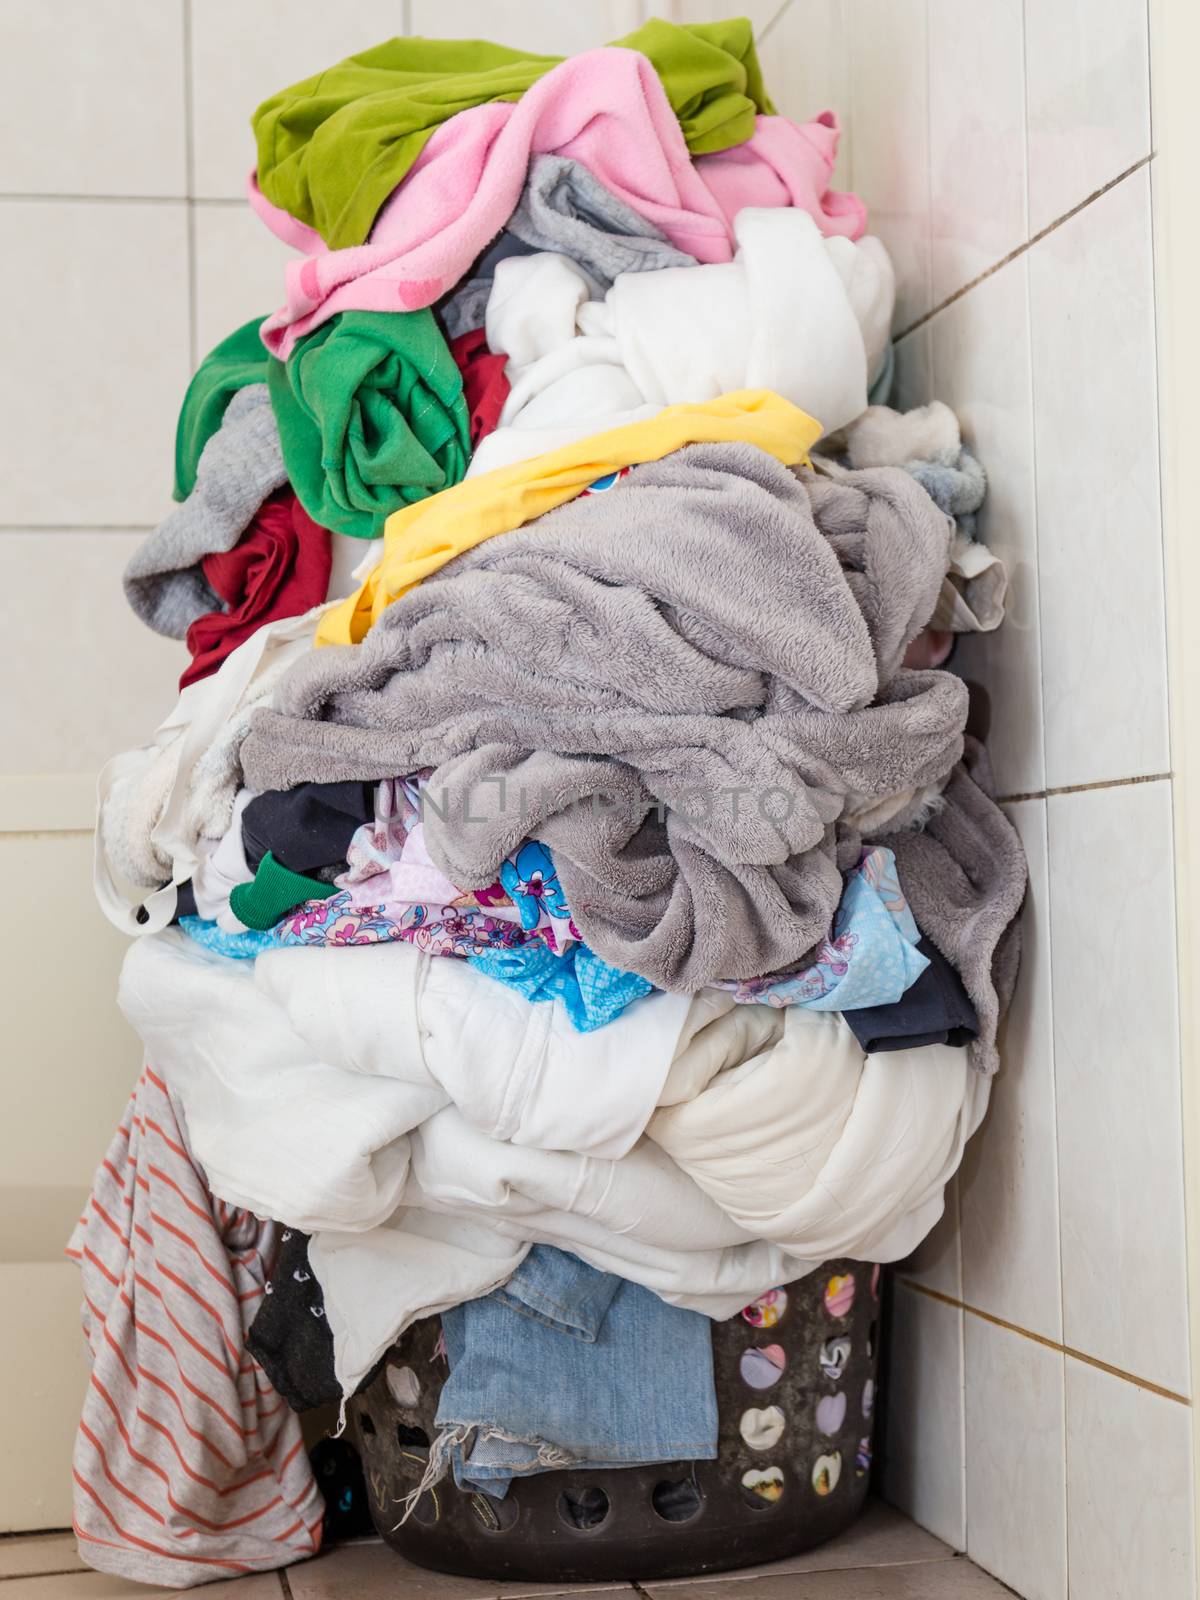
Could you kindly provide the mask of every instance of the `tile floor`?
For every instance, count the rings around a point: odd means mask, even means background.
[[[539,1585],[486,1583],[428,1573],[405,1563],[378,1540],[341,1546],[316,1561],[287,1569],[286,1578],[273,1574],[204,1586],[203,1600],[418,1600],[504,1600],[569,1593],[637,1594],[657,1600],[842,1600],[998,1600],[1011,1592],[890,1507],[874,1500],[855,1529],[842,1538],[792,1560],[706,1579],[638,1585],[579,1586],[567,1591]],[[50,1534],[0,1538],[0,1600],[142,1600],[176,1591],[149,1588],[89,1572],[79,1562],[71,1534]]]

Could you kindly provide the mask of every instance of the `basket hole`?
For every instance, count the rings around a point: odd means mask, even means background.
[[[879,1323],[877,1319],[871,1322],[867,1338],[867,1358],[874,1360],[878,1347]]]
[[[609,1514],[610,1504],[608,1495],[599,1486],[589,1486],[581,1489],[566,1489],[559,1497],[557,1504],[559,1518],[566,1526],[586,1531],[597,1528],[603,1524]]]
[[[479,1521],[489,1533],[505,1533],[515,1525],[519,1517],[519,1504],[515,1493],[511,1488],[509,1493],[501,1499],[481,1491],[472,1495],[471,1504]]]
[[[740,1359],[739,1370],[742,1381],[749,1387],[758,1390],[766,1390],[778,1382],[786,1366],[786,1354],[781,1345],[772,1344],[764,1347],[753,1347],[744,1351]]]
[[[359,1418],[359,1426],[362,1433],[366,1436],[374,1436],[376,1432],[375,1425],[370,1415],[364,1411]]]
[[[665,1521],[679,1523],[690,1521],[700,1512],[703,1502],[703,1497],[697,1484],[691,1479],[678,1480],[663,1480],[656,1484],[651,1495],[651,1503],[656,1514]]]
[[[428,1449],[430,1442],[427,1432],[421,1428],[400,1423],[396,1424],[396,1435],[398,1443],[403,1447]]]
[[[412,1367],[389,1364],[386,1369],[386,1383],[392,1398],[400,1406],[410,1410],[418,1404],[421,1393],[420,1380]]]
[[[750,1468],[741,1477],[741,1487],[744,1500],[755,1510],[765,1510],[776,1504],[782,1499],[784,1491],[784,1474],[777,1465],[764,1468]]]

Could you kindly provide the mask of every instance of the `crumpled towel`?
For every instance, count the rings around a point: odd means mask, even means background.
[[[180,689],[216,670],[220,663],[263,624],[277,618],[299,615],[324,602],[328,591],[332,560],[330,533],[311,519],[290,489],[278,491],[261,506],[232,550],[211,553],[202,560],[203,575],[222,607],[194,619],[185,638],[193,660],[180,678]]]
[[[525,189],[500,238],[525,247],[512,253],[557,252],[567,256],[587,278],[592,299],[600,297],[620,273],[697,265],[695,258],[673,247],[661,231],[603,185],[586,167],[576,160],[543,153],[532,160]],[[487,251],[475,274],[438,307],[438,316],[451,335],[483,326],[483,315],[492,286],[494,266],[486,266]]]
[[[880,832],[879,839],[893,850],[900,876],[921,931],[957,969],[978,1015],[979,1037],[968,1047],[973,1065],[989,1076],[999,1067],[996,1033],[1014,990],[1020,957],[1021,933],[1018,918],[1027,885],[1027,866],[1018,834],[994,801],[995,789],[989,761],[982,745],[968,737],[963,757],[943,791],[943,804],[920,832]]]
[[[518,100],[562,58],[519,51],[485,41],[397,37],[334,65],[268,98],[252,116],[263,191],[293,216],[314,226],[332,247],[360,244],[367,238],[382,203],[411,168],[436,128],[448,119],[489,102]],[[680,123],[677,132],[692,154],[720,151],[751,136],[755,111],[773,111],[764,86],[749,21],[741,17],[681,27],[655,17],[614,45],[643,55],[657,74],[654,82]]]
[[[819,423],[770,391],[744,389],[708,402],[665,408],[633,425],[590,436],[544,455],[477,476],[469,472],[464,483],[395,514],[387,521],[381,554],[356,593],[330,611],[318,631],[317,644],[358,642],[398,596],[443,568],[455,556],[491,538],[527,524],[574,497],[608,491],[630,466],[661,458],[689,444],[704,442],[746,442],[789,464],[803,461],[819,435]]]
[[[739,248],[733,263],[619,275],[602,303],[590,302],[588,278],[563,254],[514,256],[498,263],[485,319],[489,347],[507,355],[511,389],[496,432],[472,461],[471,476],[632,420],[668,404],[706,400],[742,387],[770,390],[798,405],[831,433],[864,411],[871,372],[884,355],[894,302],[895,279],[886,250],[877,240],[824,239],[804,211],[743,210],[734,223]]]
[[[973,537],[975,516],[986,495],[986,478],[981,464],[963,444],[958,420],[952,409],[941,401],[935,401],[902,413],[885,406],[871,406],[844,431],[841,441],[846,463],[852,469],[898,465],[915,477],[945,513],[961,520],[960,531]]]
[[[287,472],[304,509],[321,525],[356,538],[377,538],[389,514],[461,480],[470,458],[468,415],[460,372],[430,311],[381,314],[343,313],[297,343],[285,364],[272,360],[267,377]]]
[[[263,324],[263,338],[271,352],[285,357],[295,340],[339,311],[413,309],[431,304],[459,284],[488,243],[503,229],[520,200],[532,156],[547,152],[578,160],[610,191],[662,231],[674,246],[701,261],[728,261],[732,253],[729,196],[746,176],[740,167],[732,177],[722,168],[722,200],[707,185],[705,158],[694,164],[670,104],[649,61],[632,51],[611,49],[584,53],[561,63],[525,93],[517,105],[490,104],[462,112],[437,130],[406,178],[381,209],[367,243],[331,251],[319,233],[270,202],[250,175],[249,202],[270,229],[307,258],[287,264],[285,305]],[[823,232],[857,238],[865,230],[865,210],[857,199],[828,190],[839,136],[835,120],[827,115],[803,127],[789,151],[791,203],[812,214]]]
[[[128,562],[122,582],[131,607],[148,626],[171,637],[183,638],[196,618],[221,608],[221,599],[205,576],[201,564],[207,555],[232,550],[267,498],[288,481],[266,385],[258,383],[237,390],[227,401],[220,426],[203,447],[191,494],[140,545]]]
[[[691,992],[715,979],[748,978],[796,966],[827,933],[841,894],[838,820],[848,807],[941,780],[959,759],[967,690],[949,674],[901,671],[903,651],[931,616],[948,560],[949,523],[906,473],[861,473],[852,485],[794,475],[762,452],[736,445],[693,447],[631,473],[607,493],[579,500],[502,539],[491,539],[391,605],[360,648],[321,650],[299,663],[256,719],[243,753],[248,783],[259,790],[287,788],[312,777],[367,779],[432,766],[425,823],[429,854],[452,881],[470,888],[493,882],[500,861],[528,834],[550,849],[581,937],[603,959],[669,990]]]

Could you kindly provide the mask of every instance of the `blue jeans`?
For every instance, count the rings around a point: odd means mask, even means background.
[[[716,1458],[717,1422],[709,1318],[667,1304],[651,1291],[595,1269],[553,1247],[536,1244],[504,1287],[442,1315],[450,1374],[442,1390],[437,1415],[439,1455],[449,1450],[457,1482],[503,1497],[511,1478],[566,1466],[590,1468],[619,1467],[649,1462]]]

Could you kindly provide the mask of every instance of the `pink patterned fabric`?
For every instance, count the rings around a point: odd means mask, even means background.
[[[286,267],[286,305],[267,319],[261,333],[268,350],[285,360],[296,342],[335,314],[346,310],[407,311],[430,305],[462,279],[479,253],[504,226],[519,200],[532,154],[554,153],[580,160],[615,194],[660,228],[670,241],[702,262],[730,261],[732,216],[746,204],[796,204],[812,214],[824,233],[857,237],[865,228],[865,209],[855,197],[828,191],[839,129],[831,112],[800,129],[781,117],[760,118],[743,161],[729,162],[730,152],[693,161],[662,84],[647,59],[634,51],[607,47],[570,58],[546,74],[514,104],[486,104],[461,112],[437,129],[412,169],[384,206],[366,244],[331,252],[319,235],[265,199],[252,172],[248,183],[250,203],[270,229],[307,257]]]

